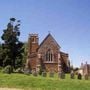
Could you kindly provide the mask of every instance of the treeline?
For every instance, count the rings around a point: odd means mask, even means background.
[[[24,67],[26,61],[27,55],[27,43],[24,43],[19,40],[20,32],[20,27],[21,23],[20,20],[16,20],[15,18],[10,18],[10,20],[8,24],[7,25],[6,29],[3,30],[3,33],[1,37],[2,41],[2,43],[0,43],[0,67],[6,68],[5,67],[9,66],[14,69],[15,69],[19,68]]]

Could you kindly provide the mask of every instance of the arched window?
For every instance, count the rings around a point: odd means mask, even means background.
[[[51,49],[48,49],[46,53],[46,61],[53,61],[53,53]]]

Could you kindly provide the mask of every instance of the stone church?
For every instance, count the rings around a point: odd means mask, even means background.
[[[41,43],[40,45],[39,42],[38,34],[29,34],[28,45],[28,55],[27,64],[30,70],[34,70],[39,71],[41,67],[44,72],[44,70],[48,72],[49,72],[53,70],[55,72],[63,71],[65,72],[69,72],[70,68],[69,56],[68,54],[63,52],[60,50],[61,48],[59,45],[50,33],[46,36],[46,37]]]

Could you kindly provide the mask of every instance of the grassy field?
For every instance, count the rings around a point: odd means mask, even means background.
[[[40,76],[36,77],[31,75],[17,74],[9,74],[11,75],[7,74],[4,74],[0,73],[0,87],[4,87],[15,88],[20,88],[26,90],[90,90],[90,80],[83,80],[85,79],[81,80],[73,79],[74,80],[70,79],[69,75],[66,76],[66,77],[67,78],[62,80],[57,77],[57,74],[54,78],[46,77],[42,77]]]

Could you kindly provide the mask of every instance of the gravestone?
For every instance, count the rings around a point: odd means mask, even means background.
[[[47,74],[45,70],[43,73],[42,71],[42,76],[45,77],[47,76]]]
[[[38,74],[36,70],[32,70],[32,75],[34,76],[38,76]]]
[[[49,73],[49,77],[54,77],[54,71],[52,71]]]
[[[77,77],[80,81],[82,78],[82,77],[81,73],[78,73],[78,77]]]
[[[64,79],[65,79],[65,73],[62,71],[58,73],[59,78]]]
[[[88,74],[85,74],[84,78],[86,79],[84,80],[88,80],[89,77]]]
[[[31,72],[29,69],[25,68],[24,70],[24,74],[28,75],[32,73]]]
[[[75,77],[73,70],[72,72],[71,70],[70,77],[72,79],[76,78]]]

